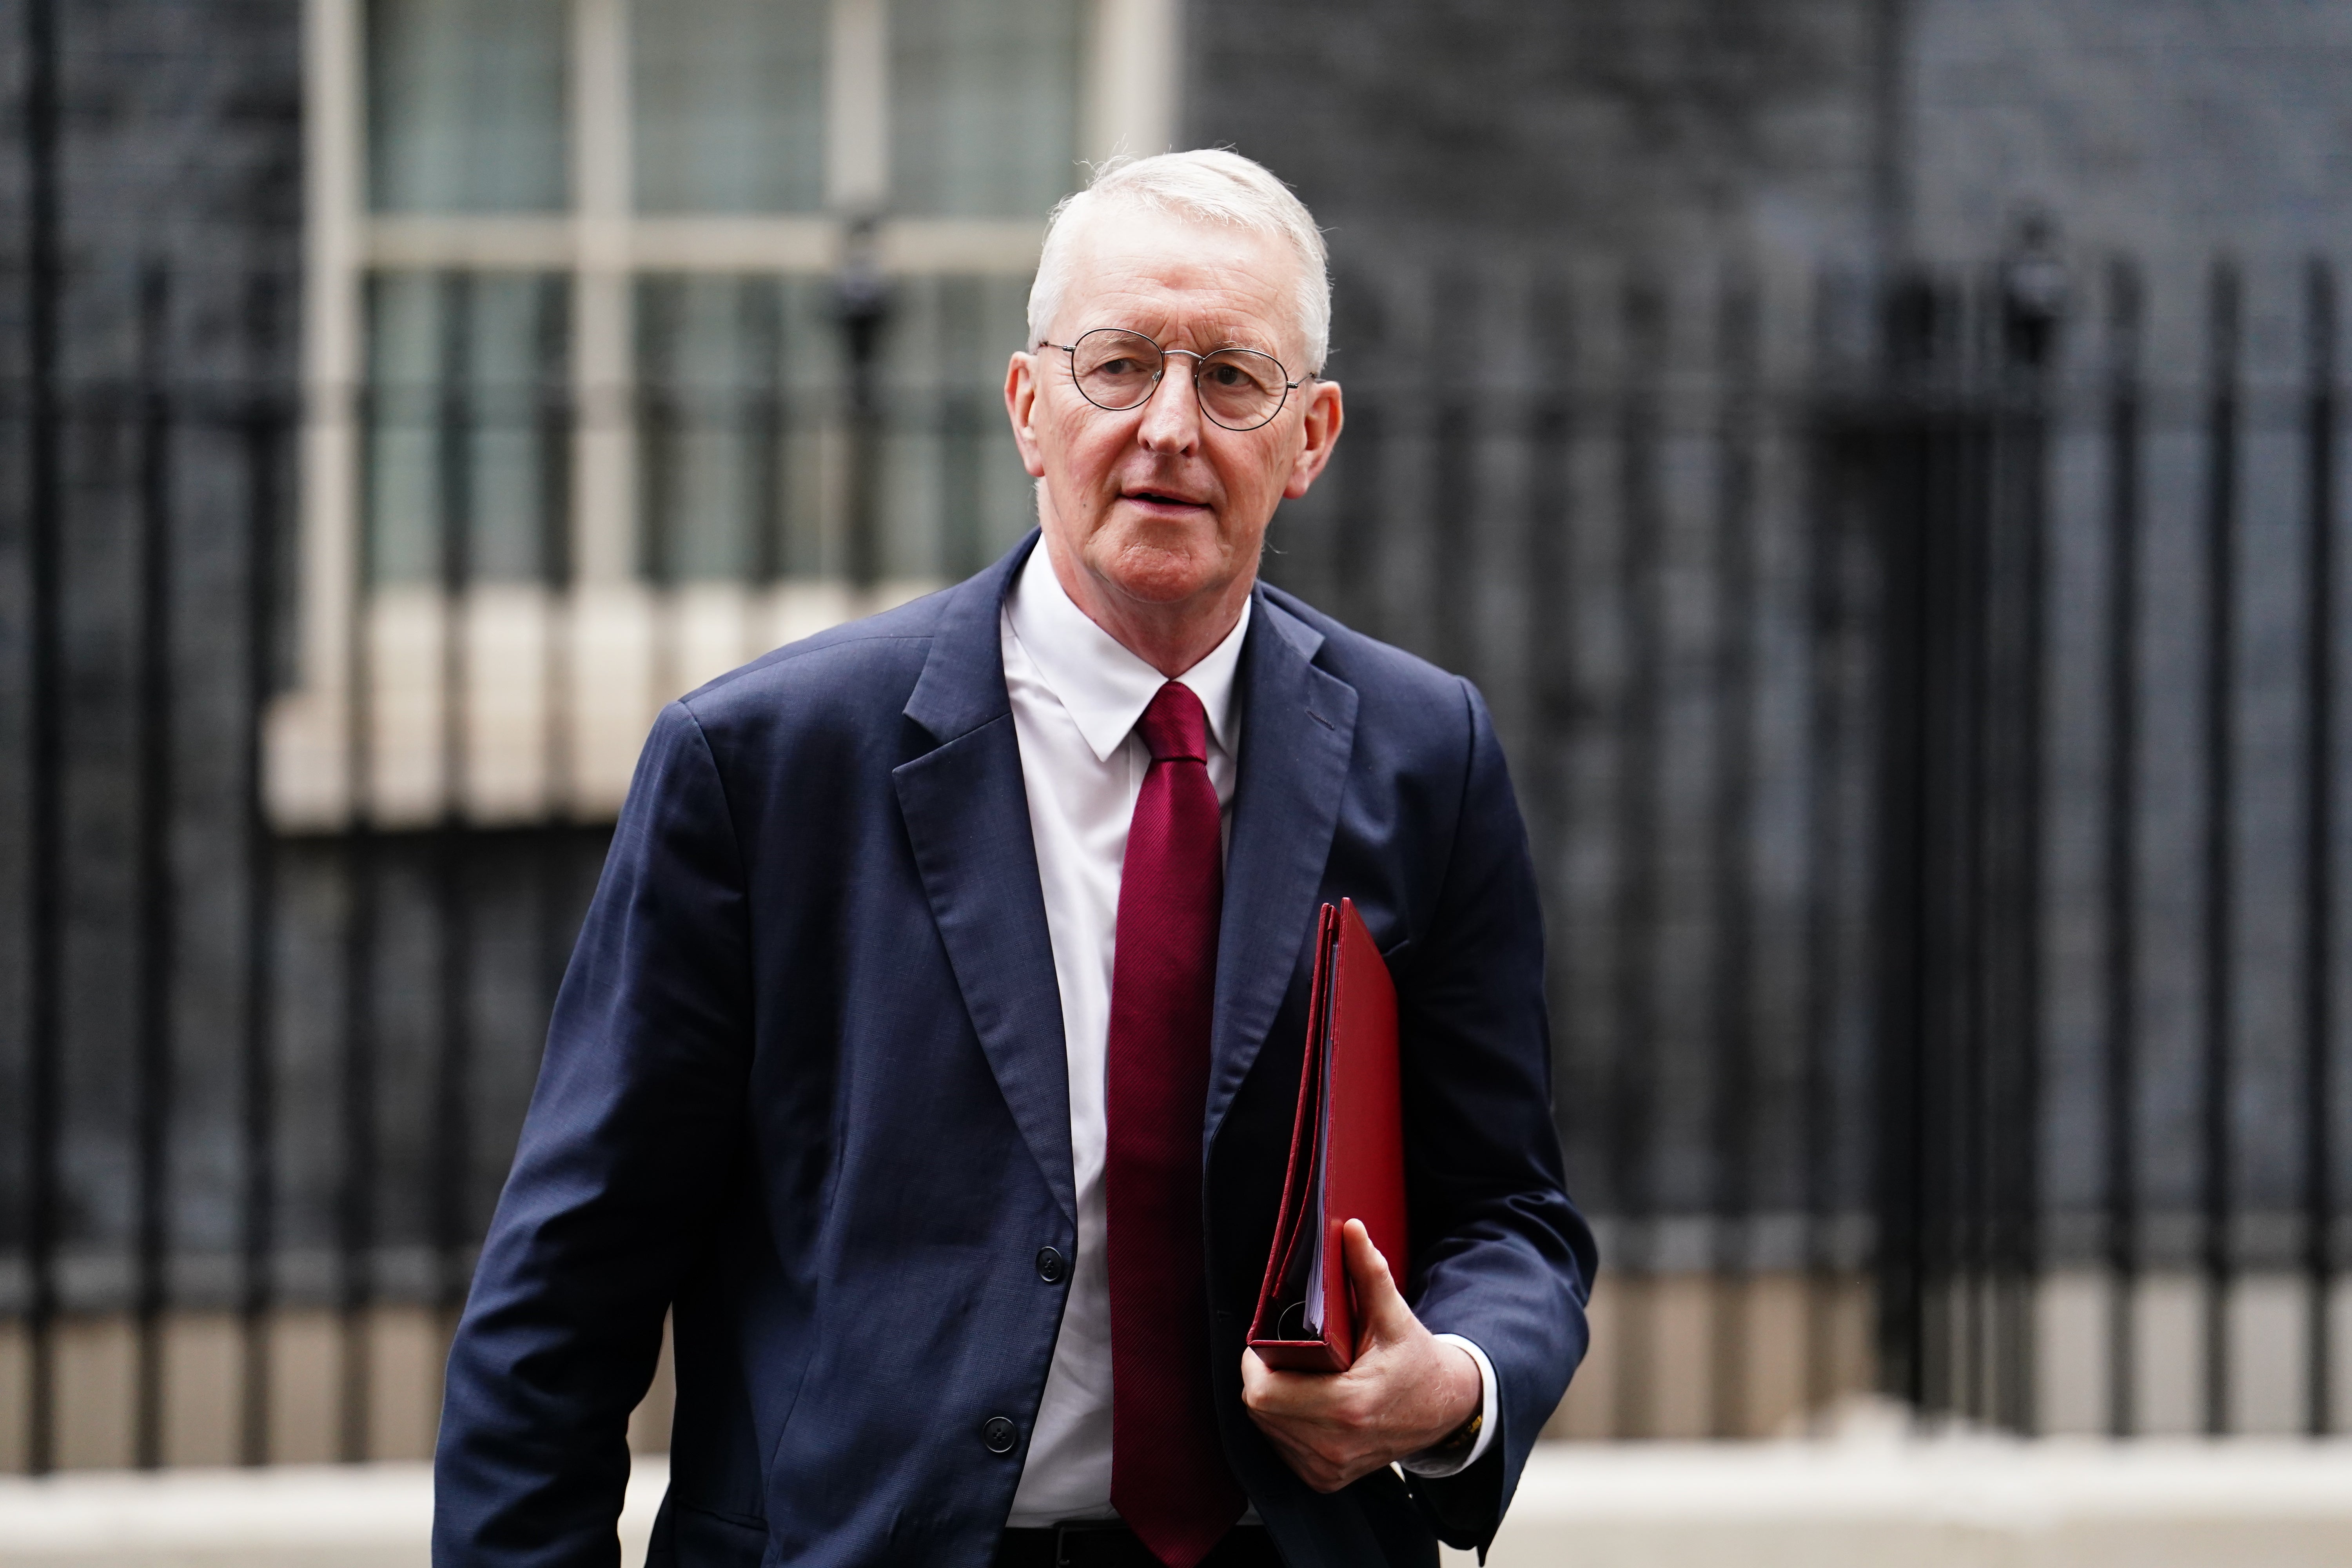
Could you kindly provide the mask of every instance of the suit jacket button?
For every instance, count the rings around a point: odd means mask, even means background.
[[[1039,1278],[1048,1284],[1059,1283],[1066,1273],[1066,1260],[1061,1253],[1049,1245],[1036,1254],[1035,1264]]]
[[[1000,1455],[1009,1453],[1016,1445],[1017,1432],[1014,1423],[1007,1417],[997,1415],[987,1419],[982,1429],[983,1443],[991,1453]]]

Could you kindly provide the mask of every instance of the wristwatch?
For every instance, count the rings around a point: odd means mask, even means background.
[[[1423,1451],[1420,1458],[1428,1459],[1451,1460],[1465,1457],[1474,1448],[1483,1427],[1484,1415],[1483,1400],[1480,1408],[1476,1409],[1453,1432]]]

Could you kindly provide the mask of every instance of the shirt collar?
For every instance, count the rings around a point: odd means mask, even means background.
[[[1060,584],[1042,539],[1023,567],[1004,608],[1012,631],[1036,667],[1038,677],[1068,712],[1098,761],[1108,762],[1127,738],[1167,678],[1116,640],[1076,605]],[[1245,598],[1240,616],[1228,635],[1195,665],[1175,679],[1191,689],[1202,703],[1213,740],[1228,756],[1234,755],[1232,703],[1234,679],[1251,615],[1251,601]]]

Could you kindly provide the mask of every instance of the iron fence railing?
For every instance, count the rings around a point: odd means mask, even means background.
[[[1505,728],[1550,916],[1559,1109],[1576,1191],[1605,1238],[1594,1353],[1556,1425],[1566,1435],[1748,1435],[1783,1429],[1855,1391],[2028,1430],[2341,1430],[2351,1075],[2343,1070],[2342,407],[2332,270],[2219,265],[2190,288],[2117,264],[2076,278],[2038,251],[1975,274],[1889,285],[1748,274],[1345,279],[1338,342],[1349,424],[1330,476],[1275,523],[1266,573],[1349,621],[1478,679]],[[451,335],[436,381],[345,391],[205,378],[168,272],[129,278],[110,327],[134,343],[119,377],[68,375],[52,273],[34,274],[30,373],[0,404],[9,616],[0,763],[0,980],[11,1158],[0,1178],[0,1305],[26,1375],[0,1383],[0,1466],[417,1455],[429,1444],[440,1352],[530,1089],[541,1033],[635,739],[658,700],[792,635],[960,573],[1006,542],[1023,476],[977,394],[889,372],[890,321],[855,319],[821,385],[787,365],[714,386],[646,376],[613,407],[576,406],[562,384],[560,290],[532,305],[546,384],[487,385]],[[589,582],[566,564],[567,452],[595,420],[623,426],[638,454],[639,574]],[[362,470],[352,517],[297,516],[300,455],[340,452]],[[256,280],[226,358],[265,364],[287,290]],[[728,537],[729,571],[692,566],[691,528]],[[436,281],[443,324],[471,319],[468,283]]]

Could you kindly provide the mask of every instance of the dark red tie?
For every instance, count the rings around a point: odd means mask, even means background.
[[[1197,695],[1171,680],[1154,698],[1137,726],[1152,756],[1134,812],[1123,863],[1117,921],[1107,1067],[1106,1202],[1114,1384],[1112,1501],[1124,1521],[1168,1568],[1192,1568],[1234,1525],[1247,1500],[1223,1456],[1212,1394],[1202,1235],[1202,1142],[1222,885],[1219,804],[1206,768],[1206,715]]]

